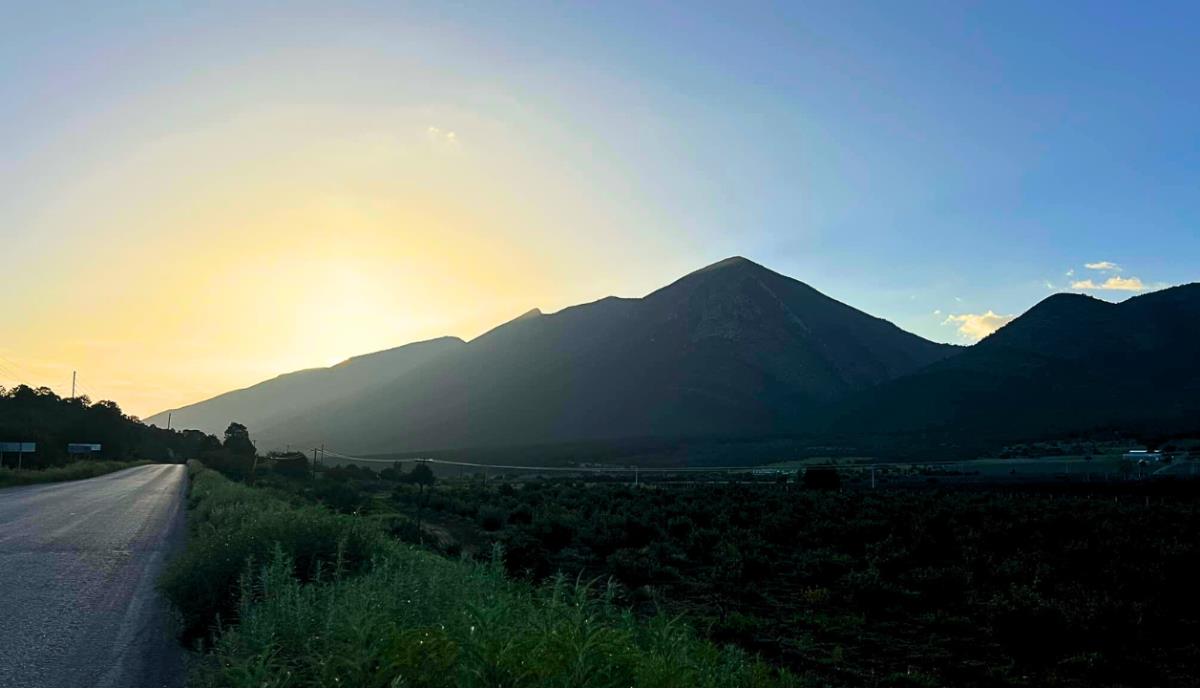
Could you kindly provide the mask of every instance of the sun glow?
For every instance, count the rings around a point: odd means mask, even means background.
[[[446,129],[430,140],[425,115],[287,109],[246,114],[209,127],[144,143],[76,175],[58,195],[62,206],[39,213],[38,226],[64,245],[35,247],[20,288],[44,288],[31,271],[56,270],[54,287],[23,298],[14,332],[3,339],[0,354],[31,368],[19,380],[65,391],[63,380],[76,368],[95,394],[116,399],[129,411],[144,414],[284,373],[443,334],[471,337],[531,307],[584,301],[612,289],[603,276],[572,276],[554,258],[579,257],[578,244],[555,237],[554,230],[603,225],[571,196],[533,197],[529,194],[562,191],[552,166],[509,140],[491,119],[458,115],[455,120],[478,131],[467,147],[458,128],[450,145]],[[15,384],[19,378],[3,374],[0,384]]]

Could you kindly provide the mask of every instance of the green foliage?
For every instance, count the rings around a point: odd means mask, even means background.
[[[187,550],[169,564],[159,585],[183,617],[185,638],[196,639],[206,634],[219,616],[228,622],[236,611],[238,580],[255,562],[263,564],[277,548],[292,560],[296,576],[303,581],[316,580],[335,571],[357,571],[366,567],[383,538],[382,532],[361,520],[313,507],[298,509],[268,492],[235,484],[212,470],[195,469],[189,496],[189,542]]]
[[[484,506],[479,511],[478,517],[480,526],[485,530],[494,531],[501,529],[504,525],[507,519],[507,513],[502,509],[491,506]]]
[[[243,482],[251,480],[254,464],[254,456],[235,453],[224,447],[220,447],[203,453],[201,456],[205,465],[230,479]]]
[[[198,431],[170,431],[143,424],[134,417],[125,415],[117,404],[110,401],[93,402],[86,395],[70,399],[60,397],[46,387],[36,389],[23,385],[7,390],[0,386],[0,441],[36,442],[37,452],[22,455],[23,468],[36,469],[62,465],[74,459],[67,451],[67,445],[72,442],[99,443],[103,447],[97,457],[117,461],[143,458],[159,462],[181,462],[220,446],[215,438]],[[7,454],[3,466],[14,467],[16,455]]]
[[[224,433],[223,447],[234,455],[251,456],[255,454],[255,448],[250,438],[248,430],[245,425],[236,422],[232,422],[226,429]]]
[[[227,622],[218,631],[193,680],[211,686],[731,686],[781,684],[792,680],[735,648],[720,648],[697,638],[682,621],[659,616],[643,621],[615,603],[613,587],[598,592],[585,582],[570,583],[561,577],[543,588],[508,579],[496,558],[491,565],[454,561],[373,535],[363,539],[363,520],[335,515],[314,506],[291,506],[277,494],[232,483],[210,471],[200,470],[193,484],[191,540],[185,557],[174,563],[163,585],[176,605],[212,619],[220,611]],[[353,541],[369,544],[370,562],[352,556]],[[299,540],[286,532],[284,526],[310,533]],[[327,527],[337,531],[333,550],[328,549]],[[208,601],[199,607],[191,602],[198,596]],[[315,540],[320,546],[297,547]]]
[[[271,452],[267,456],[266,464],[260,464],[259,468],[289,479],[308,479],[312,473],[310,462],[302,452]]]
[[[33,470],[0,469],[0,488],[12,486],[68,481],[91,478],[150,463],[148,460],[140,461],[78,461],[62,467]]]
[[[408,474],[406,474],[404,480],[408,483],[415,484],[422,488],[433,485],[437,481],[430,468],[425,462],[418,462]]]
[[[340,513],[349,514],[356,513],[367,503],[367,499],[361,491],[342,481],[322,479],[312,488],[312,495],[319,502]]]
[[[558,572],[618,581],[634,605],[651,601],[698,622],[713,640],[737,644],[816,682],[834,685],[1195,684],[1200,666],[1200,600],[1190,592],[1188,568],[1200,558],[1200,482],[1042,484],[981,491],[783,489],[773,484],[737,485],[700,484],[635,488],[564,481],[527,481],[515,489],[445,481],[439,488],[430,522],[446,528],[464,513],[477,525],[477,537],[504,543],[508,573],[538,581]],[[489,532],[493,511],[511,514],[501,529]],[[416,493],[397,493],[401,509],[415,502]]]

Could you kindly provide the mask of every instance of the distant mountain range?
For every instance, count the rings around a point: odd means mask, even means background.
[[[377,454],[632,441],[768,440],[801,435],[820,442],[828,437],[852,444],[857,436],[904,436],[987,442],[1101,428],[1172,426],[1197,418],[1200,388],[1195,370],[1200,310],[1200,284],[1186,285],[1112,304],[1080,295],[1054,295],[970,349],[931,342],[839,302],[806,285],[739,257],[703,268],[641,299],[608,298],[545,315],[535,309],[467,343],[454,337],[430,340],[352,359],[333,367],[295,372],[173,411],[172,426],[219,433],[233,420],[247,425],[263,447],[326,445],[349,454]],[[167,411],[146,421],[165,426]]]
[[[858,390],[900,377],[960,351],[958,347],[933,343],[827,297],[808,286],[742,258],[731,258],[693,273],[641,299],[608,298],[545,315],[535,309],[467,343],[454,338],[429,341],[353,359],[331,368],[294,373],[173,411],[172,425],[219,433],[232,419],[246,424],[262,443],[273,446],[325,443],[343,451],[370,452],[552,443],[646,437],[737,436],[772,435],[811,427],[839,400]],[[147,420],[165,425],[165,412]]]
[[[1078,294],[1054,294],[975,345],[950,358],[851,397],[843,405],[834,427],[841,434],[918,434],[947,436],[959,442],[992,443],[1110,430],[1139,433],[1168,434],[1200,430],[1200,283],[1192,283],[1111,303]]]

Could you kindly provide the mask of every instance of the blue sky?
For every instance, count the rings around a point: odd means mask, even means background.
[[[290,201],[316,202],[328,193],[346,214],[342,291],[372,262],[353,256],[388,229],[365,210],[401,201],[458,222],[441,236],[495,247],[521,284],[479,280],[469,295],[424,318],[433,300],[363,310],[409,318],[368,335],[345,327],[311,355],[255,350],[254,359],[212,372],[232,385],[268,372],[447,332],[470,336],[533,305],[549,310],[613,293],[638,296],[710,261],[740,253],[933,340],[968,342],[963,333],[1023,311],[1051,292],[1091,282],[1091,294],[1116,301],[1135,291],[1200,279],[1200,3],[849,2],[759,3],[238,3],[51,3],[9,7],[0,39],[0,233],[9,259],[23,261],[1,288],[3,310],[34,327],[33,314],[65,324],[85,288],[63,275],[103,264],[105,289],[130,284],[87,310],[102,320],[149,283],[176,297],[171,276],[141,275],[138,250],[175,254],[202,246],[235,250]],[[282,296],[252,310],[277,336],[303,338],[308,326],[303,298]],[[0,353],[34,365],[52,343],[31,331],[0,340]],[[381,167],[371,153],[419,134],[438,154],[401,150],[406,162]],[[473,243],[421,251],[421,268],[469,265],[453,257]],[[233,181],[257,200],[277,202],[269,213],[229,194],[197,195]],[[366,285],[363,297],[418,298],[420,290]],[[227,310],[194,304],[186,312],[215,326]],[[328,259],[325,242],[299,236],[291,245]],[[302,151],[304,168],[268,167]],[[168,401],[167,389],[132,401]],[[396,244],[397,266],[414,246]],[[206,392],[215,379],[183,393]]]

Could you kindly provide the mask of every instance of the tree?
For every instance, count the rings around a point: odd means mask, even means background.
[[[272,471],[284,477],[300,479],[309,477],[311,473],[309,460],[303,453],[295,452],[286,453],[274,452],[267,455],[272,461]]]
[[[250,438],[249,432],[246,426],[236,422],[231,422],[224,432],[224,446],[231,454],[242,456],[251,456],[255,454],[255,447]]]
[[[419,490],[418,505],[418,516],[417,523],[419,532],[421,526],[423,510],[425,503],[425,490],[427,486],[430,487],[436,482],[436,478],[427,463],[423,462],[418,462],[410,472],[404,476],[404,480],[408,483],[417,485]]]
[[[406,482],[418,485],[422,495],[426,486],[431,486],[436,482],[436,478],[432,472],[431,468],[424,462],[419,462],[406,476]]]
[[[148,458],[157,461],[180,461],[193,457],[200,457],[214,443],[219,447],[217,439],[195,431],[169,431],[143,423],[123,413],[118,405],[110,401],[93,402],[86,397],[64,398],[45,388],[37,389],[21,385],[7,389],[0,388],[0,442],[36,442],[36,452],[24,455],[22,467],[36,469],[55,465],[77,458],[66,451],[69,443],[98,443],[102,445],[101,457],[108,459]]]
[[[393,462],[393,465],[381,470],[378,477],[387,481],[403,481],[405,477],[401,463],[397,461],[398,462]]]

